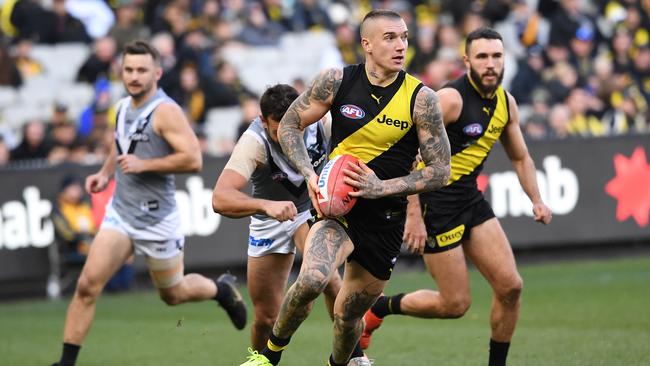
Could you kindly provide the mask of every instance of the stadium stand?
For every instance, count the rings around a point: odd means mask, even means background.
[[[106,0],[114,12],[136,10],[122,25],[114,24],[124,31],[138,29],[133,34],[169,35],[172,44],[163,46],[165,77],[161,84],[171,96],[189,98],[181,89],[179,71],[191,65],[197,71],[205,97],[204,112],[188,111],[188,115],[205,116],[193,121],[198,131],[205,132],[209,154],[227,155],[237,136],[242,101],[260,94],[268,84],[308,80],[322,67],[343,65],[358,60],[358,24],[361,16],[372,6],[381,6],[397,10],[407,19],[411,34],[408,69],[435,89],[462,72],[463,39],[468,32],[481,25],[491,25],[503,33],[508,56],[504,85],[519,99],[524,134],[531,140],[647,133],[650,117],[650,7],[647,1],[568,1],[514,0],[500,3],[470,0],[454,2],[388,0],[379,2],[321,1],[316,7],[301,1],[280,5],[273,2],[249,0],[240,2],[209,0],[178,1]],[[0,88],[0,128],[10,149],[21,141],[21,126],[32,119],[45,120],[55,103],[66,104],[73,120],[79,120],[83,111],[96,103],[94,84],[76,81],[82,65],[93,57],[93,52],[114,26],[108,23],[100,31],[87,29],[97,43],[71,42],[72,35],[50,38],[46,18],[63,13],[72,24],[82,24],[70,14],[78,14],[79,1],[68,1],[64,12],[50,1],[0,1],[5,18],[2,38],[12,56],[0,68],[0,84],[4,83],[1,69],[11,70],[13,62],[21,70],[22,86],[8,86],[9,79]],[[124,95],[117,73],[120,58],[119,51],[108,62],[95,60],[92,67],[110,82],[110,101],[115,102]],[[568,107],[567,121],[551,123],[551,111],[560,109]],[[262,28],[273,29],[277,37],[264,43],[254,32]],[[236,76],[229,75],[229,64],[235,68]],[[94,142],[88,141],[88,150],[92,151]]]

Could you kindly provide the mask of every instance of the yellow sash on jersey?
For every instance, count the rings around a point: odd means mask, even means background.
[[[342,154],[350,154],[367,163],[388,150],[405,136],[413,126],[410,107],[414,91],[421,82],[407,73],[402,84],[382,111],[365,125],[338,143],[329,156],[330,159]]]
[[[508,105],[506,101],[507,96],[503,88],[499,87],[496,92],[497,98],[497,106],[484,134],[474,143],[463,150],[458,152],[451,157],[451,175],[447,185],[449,185],[460,179],[462,176],[471,174],[485,159],[494,144],[499,138],[504,129],[509,117]]]

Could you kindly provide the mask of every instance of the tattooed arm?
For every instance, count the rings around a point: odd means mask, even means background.
[[[301,94],[291,105],[281,120],[278,131],[279,142],[284,153],[299,172],[304,176],[308,186],[308,190],[313,207],[317,210],[318,214],[322,215],[318,204],[317,195],[319,191],[317,182],[318,178],[311,163],[303,138],[303,129],[322,118],[329,110],[343,78],[343,69],[332,68],[326,70],[319,74],[306,91]]]
[[[308,180],[315,173],[306,149],[303,138],[303,129],[322,118],[328,112],[334,97],[340,86],[343,75],[343,70],[334,68],[326,70],[319,74],[309,87],[291,105],[281,120],[278,131],[278,138],[283,151],[297,170]]]
[[[446,185],[450,174],[450,146],[443,122],[442,111],[438,96],[429,87],[422,87],[416,97],[413,118],[418,135],[421,157],[426,166],[420,170],[412,171],[409,175],[382,181],[378,179],[371,169],[361,162],[359,166],[349,164],[349,170],[345,170],[346,182],[358,188],[358,192],[353,192],[349,195],[370,198],[376,198],[395,195],[405,195],[434,190]]]

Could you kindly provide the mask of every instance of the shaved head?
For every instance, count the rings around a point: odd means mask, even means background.
[[[361,37],[367,38],[370,34],[376,19],[382,18],[386,18],[396,20],[402,19],[400,15],[392,10],[382,9],[377,9],[371,11],[367,13],[362,22],[360,27],[360,31]]]

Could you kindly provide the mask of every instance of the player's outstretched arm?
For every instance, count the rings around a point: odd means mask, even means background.
[[[522,134],[520,127],[517,104],[515,99],[508,93],[509,103],[509,110],[510,118],[500,139],[517,175],[521,185],[533,204],[533,209],[535,220],[545,224],[550,223],[552,216],[551,211],[543,202],[540,194],[536,177],[536,171],[534,163],[529,153]]]
[[[157,107],[152,117],[154,131],[165,139],[170,145],[174,151],[172,154],[159,158],[149,159],[140,159],[132,154],[118,156],[118,163],[124,173],[140,173],[144,172],[173,173],[198,172],[202,169],[202,156],[198,140],[183,112],[177,105],[170,103],[163,103]]]
[[[315,173],[306,149],[303,139],[303,131],[305,127],[320,120],[328,111],[342,81],[343,73],[342,69],[332,68],[321,72],[312,83],[291,105],[280,122],[278,133],[279,141],[283,151],[297,170],[308,180]]]

